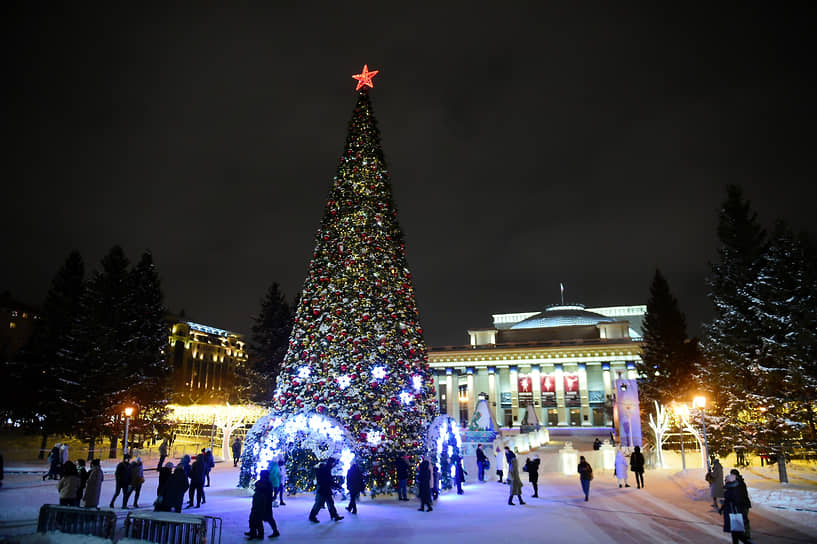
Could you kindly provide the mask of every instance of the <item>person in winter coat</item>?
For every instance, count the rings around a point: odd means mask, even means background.
[[[123,495],[122,509],[127,509],[127,504],[130,491],[130,477],[131,473],[129,465],[130,456],[128,454],[124,454],[123,459],[117,466],[115,472],[116,489],[114,495],[111,500],[109,507],[114,509],[114,503],[121,490]]]
[[[188,479],[185,473],[183,466],[178,465],[174,470],[172,475],[164,491],[161,510],[168,511],[172,510],[178,513],[182,512],[182,505],[185,494],[189,487],[188,483]]]
[[[718,459],[714,459],[709,472],[707,473],[705,478],[709,483],[710,491],[710,495],[713,501],[713,506],[716,510],[720,510],[722,500],[724,497],[724,485],[723,468]]]
[[[346,510],[353,514],[357,514],[357,499],[365,487],[362,473],[356,459],[354,459],[351,464],[346,476],[346,485],[350,495],[350,500]]]
[[[139,508],[138,502],[141,491],[141,488],[145,480],[143,466],[141,459],[141,457],[137,456],[130,466],[130,490],[134,495],[133,508]]]
[[[249,532],[245,533],[249,538],[246,540],[263,539],[264,535],[263,522],[267,520],[273,532],[269,538],[280,536],[277,526],[273,516],[272,502],[273,490],[270,480],[269,470],[261,470],[258,481],[256,481],[251,510],[249,518]]]
[[[78,494],[81,482],[76,467],[71,461],[67,461],[63,466],[63,470],[62,477],[57,484],[57,488],[59,492],[60,501],[60,505],[71,506],[79,506]]]
[[[478,444],[476,452],[476,458],[478,470],[478,479],[480,482],[484,482],[484,477],[485,465],[488,461],[487,457],[484,452],[481,444]]]
[[[285,486],[287,482],[286,463],[283,457],[278,460],[279,476],[280,485],[277,490],[273,490],[274,494],[273,498],[275,499],[275,495],[276,491],[279,496],[279,504],[282,506],[286,504],[284,501],[284,492]]]
[[[433,511],[431,497],[431,484],[433,475],[432,472],[431,464],[427,456],[423,456],[418,468],[418,481],[419,497],[421,504],[419,511],[426,511],[430,512]]]
[[[277,491],[280,485],[280,473],[279,466],[276,460],[271,460],[268,464],[268,476],[270,481],[272,492],[272,505],[276,506],[275,498],[277,494]]]
[[[186,454],[181,458],[180,465],[184,471],[185,475],[189,480],[191,473],[191,459],[190,455]]]
[[[437,501],[439,497],[440,485],[440,473],[437,464],[430,462],[432,470],[432,497],[434,501]]]
[[[580,476],[580,481],[583,492],[585,496],[585,501],[589,501],[589,496],[590,482],[593,478],[592,468],[586,460],[584,456],[580,456],[580,462],[577,469]]]
[[[464,469],[462,463],[462,457],[456,453],[452,458],[452,461],[455,467],[455,481],[457,489],[457,494],[462,495],[463,493],[462,484],[465,480],[465,476],[467,473]]]
[[[626,487],[630,487],[627,481],[627,476],[628,472],[627,461],[622,448],[619,448],[616,453],[615,466],[615,475],[617,479],[619,488]]]
[[[635,473],[637,488],[644,488],[644,481],[643,477],[645,460],[643,455],[639,446],[635,446],[633,452],[630,457],[630,470]]]
[[[496,474],[498,478],[498,482],[502,484],[504,476],[504,471],[503,469],[505,461],[505,458],[501,449],[497,446],[496,450],[495,459]]]
[[[210,473],[211,469],[215,466],[214,458],[211,450],[209,448],[201,450],[204,457],[204,466],[206,482],[205,487],[210,487]]]
[[[512,460],[515,456],[508,446],[504,446],[504,452],[505,458],[508,469],[508,475],[506,481],[506,483],[510,484],[511,476],[510,477],[511,465]]]
[[[96,508],[98,507],[101,494],[101,489],[104,479],[104,475],[101,468],[99,459],[93,459],[91,462],[91,468],[87,478],[84,496],[85,507],[90,508]]]
[[[748,544],[752,543],[749,531],[748,511],[750,507],[750,503],[748,497],[748,492],[744,494],[741,490],[741,486],[737,475],[730,473],[726,478],[726,482],[724,488],[724,500],[723,505],[719,512],[723,514],[724,522],[723,531],[731,533],[733,544],[737,544],[741,542]],[[742,514],[744,525],[744,531],[740,532],[737,531],[733,532],[731,527],[729,513],[738,513]]]
[[[56,443],[48,455],[49,469],[42,479],[58,479],[61,469],[61,462],[60,443]]]
[[[191,468],[188,502],[187,507],[189,508],[193,506],[194,492],[196,496],[196,508],[199,508],[202,503],[206,502],[204,493],[205,473],[205,465],[206,461],[203,454],[198,454]]]
[[[519,465],[517,457],[511,452],[512,456],[510,460],[508,479],[509,477],[510,491],[508,501],[508,505],[514,505],[513,498],[516,495],[519,499],[519,504],[522,505],[526,504],[522,498],[522,482],[519,473]]]
[[[407,492],[407,484],[409,467],[407,455],[400,454],[395,461],[396,476],[398,481],[398,499],[404,501],[408,501]]]
[[[161,443],[158,448],[158,450],[160,457],[157,467],[157,471],[161,472],[163,465],[164,461],[168,454],[168,440],[166,437]]]
[[[534,455],[533,459],[527,459],[525,464],[524,469],[528,474],[529,480],[532,485],[534,493],[531,497],[538,498],[538,482],[540,462],[538,455]]]
[[[80,478],[80,487],[77,496],[77,501],[76,505],[79,506],[82,499],[87,482],[89,472],[86,470],[85,461],[84,459],[78,459],[77,462],[78,470],[78,474]]]
[[[326,460],[318,465],[316,472],[317,488],[315,502],[309,514],[309,520],[314,523],[318,523],[317,514],[325,504],[332,520],[337,521],[344,519],[343,516],[339,516],[336,510],[332,494],[334,482],[331,472],[336,462],[334,458],[330,457]]]
[[[160,512],[163,500],[167,487],[172,476],[174,466],[172,462],[169,462],[160,469],[157,490],[157,499],[155,503],[155,510]]]
[[[234,442],[233,442],[231,447],[232,451],[232,455],[234,464],[234,467],[236,467],[240,459],[242,447],[241,441],[237,436]]]
[[[63,465],[68,462],[69,462],[70,457],[69,456],[69,447],[68,445],[63,443],[61,447],[60,448],[60,461]]]

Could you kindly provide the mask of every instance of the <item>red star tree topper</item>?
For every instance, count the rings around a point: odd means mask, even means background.
[[[362,73],[351,76],[358,81],[356,88],[358,91],[365,86],[373,88],[372,78],[379,73],[379,70],[369,71],[368,67],[365,63],[363,68]]]

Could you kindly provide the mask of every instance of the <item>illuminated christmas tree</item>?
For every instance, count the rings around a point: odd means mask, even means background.
[[[242,462],[242,485],[263,463],[258,459],[271,458],[270,450],[286,451],[289,459],[287,467],[292,489],[312,489],[314,473],[311,467],[331,449],[323,439],[301,439],[293,424],[287,428],[283,421],[297,415],[317,414],[336,420],[351,443],[351,450],[358,455],[372,493],[390,492],[394,485],[394,460],[399,453],[407,453],[414,464],[425,451],[425,428],[438,412],[401,231],[398,222],[378,129],[366,86],[372,87],[371,78],[378,72],[365,70],[357,76],[359,96],[349,126],[345,148],[332,183],[309,269],[296,312],[289,348],[282,364],[275,393],[273,414],[252,435],[260,446]],[[304,425],[311,419],[300,417]]]

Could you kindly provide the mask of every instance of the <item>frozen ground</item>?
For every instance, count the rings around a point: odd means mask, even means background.
[[[331,541],[337,543],[385,542],[430,544],[460,542],[522,543],[539,542],[579,544],[583,543],[728,542],[730,537],[721,530],[721,518],[712,508],[701,468],[681,472],[676,469],[649,470],[645,475],[646,489],[619,489],[611,472],[596,468],[589,502],[584,502],[577,477],[550,472],[540,473],[540,499],[530,498],[531,486],[525,481],[525,506],[507,506],[507,486],[494,482],[479,483],[471,473],[462,496],[445,491],[431,513],[418,512],[418,501],[400,502],[393,497],[362,498],[357,516],[349,515],[338,500],[339,511],[346,519],[331,523],[325,510],[319,514],[320,525],[306,521],[313,497],[305,494],[287,498],[287,505],[273,510],[284,541],[296,541],[304,544]],[[755,467],[744,470],[753,505],[750,516],[755,542],[807,543],[817,541],[817,469],[812,465],[789,468],[790,485],[778,484],[776,467]],[[10,466],[0,493],[0,540],[41,544],[48,542],[75,542],[74,537],[23,537],[34,532],[39,508],[43,503],[58,503],[55,481],[43,482],[38,474],[13,472],[17,469],[40,467]],[[251,500],[248,491],[236,488],[237,472],[230,463],[219,463],[214,470],[205,505],[193,512],[224,518],[223,543],[243,542]],[[157,474],[148,471],[140,503],[149,506],[156,493]],[[103,486],[103,499],[106,504],[113,493],[113,462],[106,462],[106,480]],[[556,466],[552,447],[540,451],[544,466]],[[127,512],[116,510],[123,519]]]

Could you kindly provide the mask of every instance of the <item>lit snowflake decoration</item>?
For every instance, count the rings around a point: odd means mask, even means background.
[[[372,376],[377,379],[384,379],[386,376],[387,372],[385,368],[381,366],[377,366],[372,369]]]
[[[421,390],[422,386],[422,377],[416,375],[412,377],[412,380],[414,389],[418,391]]]
[[[413,395],[405,391],[404,391],[399,394],[400,399],[403,403],[407,405],[411,403],[413,399]]]
[[[338,383],[341,389],[344,389],[348,387],[351,383],[351,378],[347,375],[343,375],[338,378]]]
[[[367,441],[371,446],[376,446],[380,443],[382,436],[381,431],[373,430],[367,433]]]
[[[298,376],[303,379],[305,379],[309,377],[311,372],[309,367],[303,366],[305,367],[301,367],[298,371]]]

